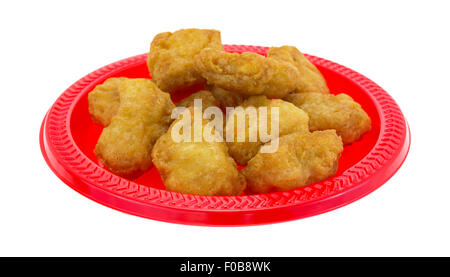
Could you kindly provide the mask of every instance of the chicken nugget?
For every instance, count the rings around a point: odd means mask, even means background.
[[[301,93],[297,94],[291,94],[284,98],[306,112],[307,112],[310,118],[310,131],[331,129],[335,129],[342,139],[345,145],[357,140],[365,133],[371,130],[371,119],[358,103],[357,103],[349,96],[345,94],[336,95],[315,93]]]
[[[115,77],[105,80],[103,84],[98,85],[88,94],[89,110],[91,117],[94,122],[103,126],[108,126],[110,123],[112,118],[118,111],[120,102],[118,89],[120,84],[128,78],[122,77],[118,78]]]
[[[246,178],[249,191],[253,193],[263,193],[293,189],[320,181],[332,176],[336,173],[339,158],[343,149],[343,145],[340,137],[336,134],[335,130],[328,130],[324,131],[318,131],[311,133],[306,133],[296,132],[279,138],[279,148],[277,152],[271,153],[259,153],[249,161],[247,167],[241,171]]]
[[[209,107],[219,107],[219,103],[215,98],[210,91],[206,90],[203,90],[198,92],[194,93],[178,102],[176,105],[178,107],[189,107],[194,105],[194,100],[197,99],[201,99],[202,101],[202,108],[203,110]]]
[[[300,74],[300,80],[297,86],[293,92],[296,93],[310,92],[325,93],[329,93],[329,89],[325,80],[320,71],[295,47],[291,46],[283,46],[281,47],[271,47],[268,51],[267,56],[272,58],[289,62],[297,68]]]
[[[162,92],[150,79],[126,79],[120,84],[118,89],[120,100],[120,104],[116,115],[114,115],[109,126],[105,127],[102,132],[95,148],[94,153],[105,166],[111,171],[121,176],[131,178],[136,177],[148,169],[152,166],[151,157],[151,153],[152,147],[158,137],[162,135],[167,129],[171,121],[170,117],[172,110],[175,106],[172,102],[169,94]]]
[[[172,133],[182,130],[179,135],[187,131],[183,129],[177,129],[178,124],[182,124],[184,119],[184,113],[183,117],[174,121],[167,132],[159,138],[154,147],[152,153],[153,163],[157,168],[163,180],[166,190],[184,193],[204,195],[238,195],[245,189],[246,185],[245,178],[240,174],[234,161],[228,154],[226,143],[213,141],[209,142],[203,139],[197,142],[193,140],[193,130],[187,137],[191,137],[191,141],[186,141],[182,140],[178,142],[173,138]],[[194,126],[193,113],[193,106],[188,109],[191,118],[186,121],[192,127]],[[203,119],[200,123],[204,127],[210,121]],[[215,133],[215,135],[221,136],[221,134]]]
[[[232,142],[227,142],[230,155],[241,165],[246,165],[249,160],[254,156],[255,156],[263,143],[261,140],[262,135],[261,130],[262,127],[267,128],[267,133],[274,136],[277,136],[277,134],[272,133],[272,108],[278,107],[278,121],[274,124],[278,124],[278,136],[283,136],[295,132],[309,132],[308,124],[309,118],[305,112],[294,105],[288,102],[279,99],[271,100],[264,96],[252,96],[245,100],[240,107],[244,110],[249,107],[253,107],[257,108],[262,107],[267,107],[267,115],[266,126],[260,123],[260,117],[265,116],[258,113],[254,120],[251,120],[250,113],[245,112],[245,131],[245,139],[243,142],[239,142],[237,137],[238,131],[237,116],[229,115],[227,119],[226,131],[227,135],[234,129],[234,138]],[[258,136],[257,140],[252,142],[250,135],[252,129],[257,130]],[[230,120],[234,120],[234,124],[230,124]]]
[[[271,58],[267,58],[258,54],[249,52],[245,52],[241,54],[235,53],[229,53],[217,49],[205,48],[195,59],[195,65],[197,69],[210,85],[215,85],[224,89],[249,96],[256,95],[265,95],[270,98],[281,98],[295,89],[298,85],[300,74],[296,68],[291,64],[287,62]]]
[[[246,99],[244,95],[223,89],[219,87],[215,86],[210,86],[210,88],[209,89],[214,97],[218,102],[221,108],[225,110],[228,107],[235,107],[241,105],[244,100]]]
[[[149,71],[159,88],[164,91],[171,92],[177,89],[186,87],[206,82],[195,68],[193,64],[194,57],[203,49],[206,47],[223,50],[223,46],[221,42],[220,32],[215,30],[199,29],[182,29],[173,33],[167,32],[156,35],[152,41],[147,63]]]

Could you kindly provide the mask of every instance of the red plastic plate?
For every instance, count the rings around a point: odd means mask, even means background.
[[[154,166],[149,172],[134,180],[128,180],[115,175],[103,168],[93,154],[93,150],[103,128],[93,123],[88,112],[87,94],[98,84],[102,83],[106,78],[119,76],[148,78],[149,74],[146,64],[147,55],[143,54],[119,61],[99,69],[87,75],[68,88],[56,101],[46,115],[42,124],[40,135],[41,150],[49,166],[60,179],[75,190],[89,198],[107,206],[127,213],[161,221],[198,225],[228,226],[249,225],[273,223],[302,218],[326,212],[354,201],[368,194],[386,182],[400,167],[407,155],[410,143],[410,134],[405,118],[395,101],[378,85],[355,71],[327,60],[307,55],[323,74],[333,94],[346,93],[353,97],[360,104],[372,119],[372,130],[356,142],[345,147],[335,176],[321,182],[293,190],[266,194],[235,196],[199,196],[166,191],[158,173]],[[226,45],[225,50],[231,52],[239,52],[249,51],[265,55],[269,48],[256,46]]]

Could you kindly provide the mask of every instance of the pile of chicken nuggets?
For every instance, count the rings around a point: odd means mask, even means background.
[[[88,94],[89,112],[94,122],[104,127],[94,150],[95,155],[106,168],[115,174],[131,179],[136,178],[155,165],[168,191],[204,195],[239,195],[245,193],[263,193],[293,189],[321,181],[335,174],[344,145],[353,143],[371,129],[371,120],[362,107],[346,94],[331,95],[322,73],[294,46],[270,47],[266,57],[252,52],[230,53],[224,51],[219,30],[182,29],[172,33],[167,32],[156,35],[151,44],[147,65],[152,78],[110,78],[96,87]],[[171,134],[181,118],[172,118],[172,112],[177,107],[184,107],[192,112],[195,99],[201,99],[203,108],[218,107],[223,111],[231,107],[277,107],[279,128],[278,149],[269,153],[261,151],[261,147],[270,142],[259,139],[251,141],[246,135],[245,141],[218,140],[214,141],[176,141]],[[186,88],[203,85],[205,88],[174,104],[170,97]],[[248,120],[244,127],[259,130],[261,122]],[[205,126],[211,120],[203,117],[200,123]],[[223,132],[214,129],[214,136],[224,136]],[[238,165],[244,167],[240,171]]]

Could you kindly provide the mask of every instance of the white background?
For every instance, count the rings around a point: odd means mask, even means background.
[[[450,188],[449,115],[450,7],[447,1],[311,1],[304,3],[298,1],[174,1],[160,0],[155,2],[145,1],[53,1],[2,1],[0,5],[0,95],[1,134],[0,139],[0,256],[100,256],[211,256],[381,256],[450,255]],[[189,27],[221,29],[223,43],[274,46],[286,44],[296,45],[304,52],[326,58],[349,67],[369,77],[389,92],[399,104],[409,122],[412,133],[412,146],[407,160],[395,176],[379,189],[361,200],[334,211],[310,218],[280,224],[251,227],[227,228],[196,227],[158,222],[121,213],[91,201],[69,188],[51,172],[41,155],[38,140],[40,124],[46,112],[59,95],[75,81],[97,68],[123,58],[146,52],[154,34]]]

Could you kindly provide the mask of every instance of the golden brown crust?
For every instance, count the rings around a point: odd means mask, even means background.
[[[172,137],[171,133],[173,128],[181,119],[181,118],[174,121],[167,132],[159,138],[153,149],[152,153],[153,163],[157,168],[163,180],[167,190],[184,193],[204,195],[240,195],[246,186],[245,178],[240,174],[234,161],[228,154],[226,143],[222,142],[208,142],[204,140],[197,142],[175,142]],[[205,126],[209,121],[204,119],[201,125]],[[193,113],[193,108],[189,107],[191,114]],[[193,124],[193,116],[191,116],[191,124]]]
[[[295,47],[291,46],[283,46],[281,47],[271,47],[268,51],[267,56],[272,58],[281,60],[289,62],[297,68],[300,74],[300,80],[297,86],[293,92],[297,93],[310,92],[324,93],[328,94],[329,92],[326,81],[319,70]]]
[[[210,91],[206,90],[203,90],[198,92],[194,93],[178,102],[176,105],[178,107],[189,107],[194,105],[194,100],[197,99],[201,99],[202,101],[202,108],[203,110],[209,107],[219,107],[219,103],[214,97]]]
[[[246,98],[244,95],[231,91],[226,90],[216,86],[212,85],[209,89],[214,97],[218,102],[221,108],[225,110],[228,107],[235,107],[241,105],[242,103]]]
[[[279,99],[275,100],[271,100],[264,96],[252,96],[243,102],[241,106],[242,108],[253,107],[267,107],[267,128],[269,133],[271,132],[270,128],[271,120],[271,108],[276,107],[279,109],[279,136],[286,135],[295,132],[309,132],[308,126],[309,118],[305,112],[294,105],[288,102]],[[262,144],[259,136],[257,142],[251,142],[249,139],[249,131],[252,125],[256,130],[260,130],[259,120],[255,122],[251,123],[248,115],[246,115],[245,128],[245,142],[237,142],[236,133],[237,135],[237,125],[235,121],[234,126],[235,134],[233,142],[228,142],[229,154],[241,165],[246,165],[251,158],[256,155]],[[234,118],[229,116],[228,120],[232,120]],[[228,127],[226,132],[232,132]]]
[[[227,52],[210,48],[205,48],[195,59],[195,65],[197,69],[206,80],[207,78],[208,83],[246,96],[259,95],[265,95],[270,98],[282,98],[297,87],[299,80],[299,71],[290,63],[262,56],[255,53],[247,52],[240,54]]]
[[[152,166],[151,159],[151,149],[157,138],[163,134],[167,129],[171,121],[170,117],[172,110],[175,106],[171,101],[169,94],[162,92],[150,79],[127,79],[122,82],[119,87],[120,105],[116,114],[112,119],[110,125],[104,128],[95,148],[94,153],[107,168],[118,175],[131,178],[135,177],[147,170]]]
[[[309,93],[300,93],[298,94],[291,94],[284,98],[285,100],[290,102],[307,112],[310,118],[310,130],[313,131],[318,130],[335,129],[340,136],[345,144],[351,143],[357,140],[365,133],[371,129],[371,119],[358,103],[357,103],[349,96],[345,94],[333,95],[329,94]]]
[[[101,84],[96,86],[88,95],[89,108],[89,112],[93,121],[103,126],[108,126],[110,123],[112,118],[118,111],[120,102],[118,89],[120,84],[128,78],[123,77],[117,78],[113,77],[106,80]]]
[[[263,193],[293,189],[323,180],[335,174],[343,147],[341,139],[334,130],[329,130],[325,131],[318,131],[311,133],[304,133],[296,132],[279,138],[279,151],[272,153],[263,153],[259,152],[255,157],[250,160],[246,168],[241,171],[246,178],[249,191],[253,193]]]
[[[173,33],[167,32],[156,35],[152,41],[148,57],[147,64],[151,75],[160,89],[164,91],[171,92],[177,89],[205,82],[205,81],[197,71],[193,64],[194,57],[203,49],[207,47],[216,49],[223,50],[219,31],[203,29],[182,29]]]

